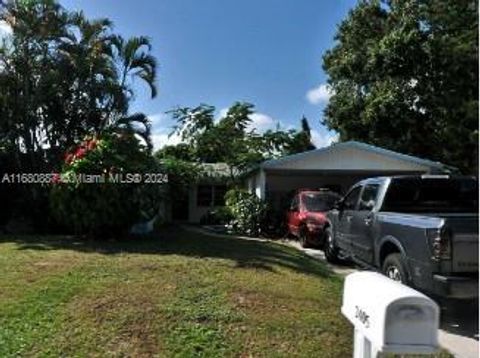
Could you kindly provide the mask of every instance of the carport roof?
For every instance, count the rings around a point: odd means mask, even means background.
[[[254,171],[258,169],[273,169],[278,168],[289,162],[300,160],[312,156],[327,154],[338,149],[345,148],[350,148],[374,153],[383,156],[402,161],[423,166],[442,171],[455,171],[458,169],[439,162],[437,162],[413,156],[400,153],[379,147],[364,143],[355,141],[347,141],[333,144],[327,147],[317,149],[296,154],[287,156],[277,159],[268,160],[261,163],[257,166],[253,168],[246,173]]]

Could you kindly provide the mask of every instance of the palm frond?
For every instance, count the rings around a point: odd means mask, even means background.
[[[137,37],[132,37],[127,40],[124,46],[124,56],[127,58],[131,58],[135,57],[135,55],[142,47],[146,47],[149,52],[152,48],[150,39],[148,37],[142,36],[135,36]]]
[[[141,138],[145,143],[148,149],[151,150],[153,146],[151,139],[151,126],[150,121],[148,117],[142,113],[135,113],[135,114],[128,116],[118,118],[108,129],[114,131],[126,131]]]
[[[139,36],[141,37],[133,37],[126,40],[120,37],[113,39],[112,43],[117,53],[122,69],[120,70],[122,79],[122,84],[126,85],[126,80],[128,75],[142,79],[150,88],[152,98],[156,97],[157,93],[156,82],[157,62],[155,58],[148,53],[152,49],[149,37]]]

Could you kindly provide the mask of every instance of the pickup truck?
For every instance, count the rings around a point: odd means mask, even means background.
[[[367,179],[355,184],[327,215],[324,252],[328,261],[335,262],[342,258],[348,258],[361,265],[380,271],[390,278],[398,281],[430,294],[454,298],[478,298],[478,182],[474,177],[453,176],[417,175],[415,176],[381,177]]]

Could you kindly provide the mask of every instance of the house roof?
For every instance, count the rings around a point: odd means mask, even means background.
[[[400,153],[357,141],[347,141],[333,144],[327,147],[317,149],[296,154],[287,156],[281,158],[268,160],[261,163],[257,166],[250,169],[247,173],[260,169],[274,169],[280,167],[285,164],[315,156],[322,156],[339,149],[347,148],[370,152],[393,159],[430,168],[444,171],[447,170],[456,170],[456,168],[448,166],[439,162],[437,162],[413,156]]]

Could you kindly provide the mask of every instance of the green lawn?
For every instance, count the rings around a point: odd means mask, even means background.
[[[153,356],[222,356],[248,357],[267,356],[304,356],[347,357],[351,355],[351,327],[340,313],[342,281],[328,272],[323,265],[295,250],[278,244],[234,239],[222,239],[171,229],[152,238],[115,242],[87,242],[61,237],[0,237],[0,357],[19,356],[122,356],[148,357]]]

